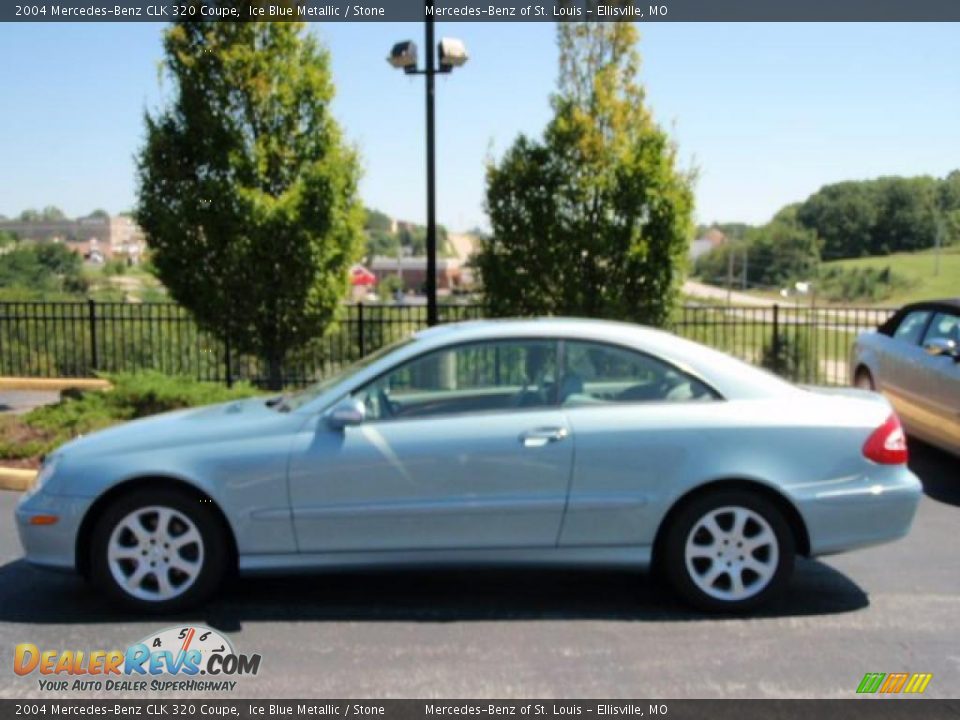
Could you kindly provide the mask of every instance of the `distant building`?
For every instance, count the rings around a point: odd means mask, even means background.
[[[27,221],[15,220],[0,220],[0,230],[15,234],[20,240],[41,243],[48,242],[61,243],[86,258],[97,260],[116,257],[129,259],[134,262],[139,262],[145,248],[145,237],[143,231],[131,218],[124,216],[103,217],[96,216],[76,219]]]
[[[690,259],[694,261],[701,256],[717,247],[726,243],[727,239],[724,233],[717,228],[710,228],[701,236],[692,242],[689,250]]]
[[[378,282],[389,276],[398,276],[402,279],[405,290],[411,290],[418,293],[423,292],[426,285],[426,256],[414,256],[397,258],[388,256],[375,256],[370,264],[370,269],[376,277]],[[438,291],[451,291],[459,289],[461,285],[462,270],[460,260],[452,258],[437,258],[437,285]]]

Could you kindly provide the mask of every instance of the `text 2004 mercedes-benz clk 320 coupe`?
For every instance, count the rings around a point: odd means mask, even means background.
[[[581,320],[548,319],[465,323],[431,329],[367,358],[339,375],[290,397],[246,400],[143,419],[72,441],[46,458],[35,484],[16,510],[27,559],[38,566],[78,570],[116,599],[141,609],[174,610],[206,599],[227,572],[260,573],[355,567],[516,565],[658,567],[682,598],[703,609],[751,610],[785,588],[797,553],[814,556],[892,540],[908,532],[920,497],[921,484],[906,467],[907,449],[897,417],[884,397],[858,390],[820,391],[800,388],[718,352],[663,332],[626,324]]]

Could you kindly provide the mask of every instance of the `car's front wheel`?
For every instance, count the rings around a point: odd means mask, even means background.
[[[92,580],[113,599],[126,606],[140,611],[157,612],[172,612],[197,604],[208,597],[218,586],[223,576],[228,556],[222,529],[214,512],[197,498],[174,490],[141,490],[122,496],[105,510],[96,524],[92,538]]]
[[[694,499],[677,514],[666,534],[664,568],[673,587],[683,600],[702,610],[737,612],[755,609],[771,600],[785,589],[793,569],[795,544],[791,529],[779,509],[760,494],[739,490],[721,490]]]

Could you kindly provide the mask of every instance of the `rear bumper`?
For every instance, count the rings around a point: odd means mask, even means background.
[[[829,554],[893,541],[906,535],[910,530],[922,493],[922,483],[906,466],[886,467],[877,466],[876,472],[819,484],[809,489],[797,503],[807,525],[812,556]]]

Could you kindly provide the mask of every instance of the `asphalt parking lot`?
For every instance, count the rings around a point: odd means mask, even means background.
[[[120,649],[155,630],[184,622],[200,622],[229,633],[238,651],[263,655],[261,674],[241,680],[233,697],[377,698],[382,697],[609,697],[658,699],[700,697],[850,698],[865,672],[933,672],[926,696],[957,697],[960,684],[960,462],[932,448],[914,446],[912,466],[924,482],[926,493],[910,537],[897,543],[814,561],[800,561],[788,598],[770,612],[751,618],[709,618],[681,609],[648,578],[624,573],[576,572],[465,572],[346,574],[236,581],[205,610],[178,619],[126,617],[103,606],[99,597],[78,578],[35,571],[22,561],[11,515],[18,496],[0,492],[0,646],[7,655],[0,666],[0,697],[53,697],[59,694],[39,692],[36,675],[17,678],[10,669],[14,644],[27,641],[51,649]]]

